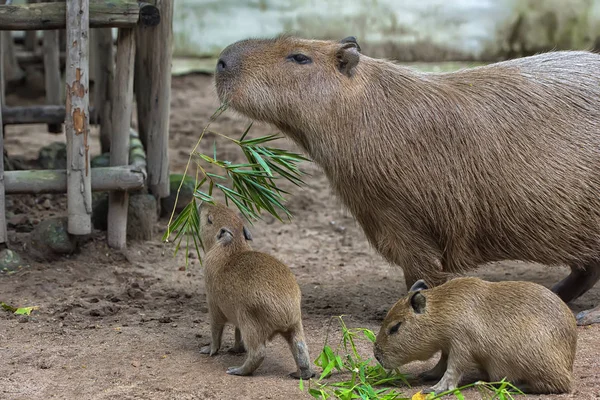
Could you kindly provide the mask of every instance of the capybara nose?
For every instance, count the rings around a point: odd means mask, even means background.
[[[242,49],[240,47],[236,42],[223,50],[219,57],[216,68],[216,72],[221,74],[235,71],[240,61]]]
[[[217,63],[217,72],[222,72],[226,70],[227,66],[226,62],[221,58],[220,58]]]

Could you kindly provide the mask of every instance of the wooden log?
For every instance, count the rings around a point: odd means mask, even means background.
[[[7,107],[2,107],[2,113],[5,126],[6,125],[39,124],[62,124],[65,120],[66,113],[64,105],[45,105],[43,106],[29,106]],[[90,124],[97,124],[101,121],[95,119],[93,116],[94,107],[90,108],[91,115]]]
[[[95,78],[93,96],[94,111],[91,115],[93,119],[102,121],[100,128],[100,141],[102,154],[110,151],[110,137],[113,130],[111,117],[112,109],[114,69],[113,44],[112,30],[108,28],[96,29],[92,31],[94,44],[92,48],[95,54],[95,60],[92,65],[95,70]]]
[[[22,67],[34,64],[39,64],[43,63],[44,59],[43,58],[43,54],[39,52],[21,51],[16,51],[16,57],[17,61],[20,67]],[[63,66],[65,62],[65,54],[63,51],[59,51],[59,57],[60,65]]]
[[[7,194],[31,194],[36,195],[45,193],[62,194],[67,193],[67,174],[66,170],[25,170],[21,171],[5,171],[5,189]],[[91,169],[91,186],[93,191],[112,191],[116,190],[125,191],[134,191],[144,189],[146,174],[143,168],[132,166],[121,166],[119,167],[100,167]]]
[[[59,30],[45,30],[43,33],[43,50],[44,62],[45,92],[46,102],[49,105],[58,105],[62,103],[61,79],[61,75],[59,53]],[[48,125],[48,132],[53,133],[62,133],[62,123],[52,123]]]
[[[89,132],[89,76],[88,49],[89,27],[89,0],[67,0],[66,4],[67,22],[67,48],[66,89],[66,118],[65,122],[67,141],[67,172],[68,182],[67,189],[68,223],[68,232],[74,235],[88,235],[92,229],[91,217],[92,209],[89,146],[88,140]],[[60,3],[48,3],[42,5],[49,7]]]
[[[138,23],[149,26],[157,25],[160,21],[159,11],[154,5],[133,0],[95,0],[90,3],[89,26],[93,28],[130,28],[135,27]],[[66,25],[66,6],[64,0],[63,2],[4,6],[0,7],[0,30],[26,30],[64,29]]]
[[[0,112],[0,248],[5,248],[7,244],[6,210],[5,197],[5,184],[4,161],[4,145],[3,141],[4,137],[2,116]],[[3,61],[4,55],[4,50],[3,41],[0,39],[0,110],[4,100],[4,65]]]
[[[142,141],[146,147],[147,154],[149,189],[156,197],[160,198],[168,196],[170,191],[168,147],[170,108],[172,48],[173,32],[172,28],[174,3],[168,0],[157,0],[156,4],[160,11],[161,23],[157,26],[138,26],[137,31],[138,56],[136,60],[136,97],[138,109],[138,125]]]
[[[117,42],[115,77],[114,81],[112,119],[113,129],[110,148],[110,166],[128,165],[130,129],[131,124],[133,97],[133,86],[135,55],[135,31],[131,29],[120,29]],[[126,248],[127,224],[127,216],[129,200],[128,192],[109,192],[108,226],[107,237],[109,247],[121,249]]]

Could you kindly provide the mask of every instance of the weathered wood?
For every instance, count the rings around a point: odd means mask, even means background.
[[[21,171],[5,171],[5,189],[7,194],[31,194],[35,195],[45,193],[63,194],[67,192],[67,174],[66,170],[25,170]],[[91,169],[91,185],[92,191],[112,191],[116,190],[125,191],[134,191],[143,189],[145,186],[145,180],[146,174],[144,169],[136,166],[121,166],[119,167],[100,167]]]
[[[29,31],[25,32],[25,37],[24,44],[26,49],[30,51],[34,51],[37,49],[38,45],[37,31]],[[31,4],[40,2],[37,0],[27,0],[27,3]]]
[[[149,189],[157,197],[161,198],[170,195],[168,147],[170,108],[172,48],[173,32],[172,28],[174,3],[168,0],[157,0],[156,4],[160,11],[161,23],[157,26],[138,26],[137,33],[138,55],[136,61],[136,97],[138,109],[138,125],[142,142],[146,145],[147,153]]]
[[[130,135],[129,134],[131,123],[133,96],[133,85],[135,54],[135,31],[131,29],[120,29],[117,41],[116,64],[114,84],[112,118],[113,129],[110,148],[110,166],[128,165]],[[108,227],[107,236],[109,247],[121,249],[126,247],[127,225],[127,217],[129,198],[127,191],[109,193]]]
[[[7,239],[6,214],[5,193],[4,153],[4,145],[3,140],[4,136],[3,131],[3,125],[2,116],[0,112],[0,248],[6,247]],[[3,103],[4,85],[4,65],[3,61],[4,51],[3,41],[0,39],[0,110]]]
[[[90,3],[89,27],[94,28],[105,28],[109,27],[124,28],[134,28],[138,23],[150,26],[159,24],[160,20],[159,10],[154,5],[131,0],[95,0]],[[4,6],[0,6],[0,30],[26,30],[64,29],[66,25],[66,6],[64,0],[63,2]]]
[[[43,48],[44,64],[45,92],[46,102],[49,105],[58,105],[62,103],[61,76],[59,53],[59,30],[45,30],[43,33]],[[53,133],[62,133],[62,123],[52,123],[48,125],[48,132]]]
[[[2,112],[3,120],[5,125],[38,124],[62,124],[65,120],[66,113],[64,105],[47,105],[43,106],[27,106],[5,107],[2,108]],[[97,124],[100,122],[93,117],[94,108],[90,108],[91,115],[90,122],[92,124]]]
[[[96,29],[92,31],[93,45],[92,49],[95,55],[95,59],[92,65],[95,71],[95,78],[93,94],[93,98],[94,110],[91,115],[93,119],[102,121],[100,128],[100,141],[102,154],[110,150],[110,137],[112,130],[112,121],[111,117],[112,109],[114,69],[113,44],[112,30],[108,28]]]
[[[88,53],[89,23],[89,0],[67,0],[66,6],[67,20],[67,51],[66,84],[66,118],[65,122],[67,141],[67,171],[68,183],[67,187],[68,225],[68,232],[74,235],[85,235],[91,233],[92,227],[91,218],[92,208],[89,145],[88,141],[89,133],[89,76]],[[49,3],[40,5],[50,7],[61,3]]]
[[[16,58],[15,46],[10,32],[0,32],[0,38],[3,42],[4,56],[3,64],[4,68],[4,79],[5,83],[12,82],[20,81],[25,75],[24,71],[20,67]],[[1,8],[6,6],[0,6]]]
[[[21,51],[16,51],[16,58],[18,63],[21,67],[30,65],[43,63],[43,54],[39,52]],[[60,51],[59,56],[60,65],[64,65],[65,61],[65,53],[62,51]]]

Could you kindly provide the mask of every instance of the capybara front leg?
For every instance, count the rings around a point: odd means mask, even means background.
[[[578,326],[583,326],[595,324],[600,324],[600,305],[592,309],[580,312],[576,317]]]
[[[289,331],[284,336],[288,343],[296,364],[297,366],[297,371],[290,373],[289,376],[296,379],[309,379],[315,376],[315,374],[311,367],[311,363],[307,345],[304,337],[302,324],[300,322],[296,327]]]
[[[422,391],[424,393],[434,393],[437,395],[443,392],[456,389],[463,375],[464,367],[462,364],[460,359],[450,354],[448,358],[447,364],[447,368],[441,379],[437,384],[430,388]]]
[[[246,350],[242,339],[240,330],[236,326],[235,331],[235,342],[233,347],[228,350],[229,353],[237,354],[244,353]]]
[[[205,346],[201,348],[200,353],[203,354],[209,354],[211,357],[218,353],[221,345],[222,335],[226,320],[222,314],[219,309],[209,309],[210,321],[211,337],[211,341],[210,345]]]
[[[567,303],[578,298],[594,286],[600,279],[600,262],[593,262],[587,264],[582,267],[576,266],[571,266],[571,273],[565,278],[552,287],[552,291],[558,295],[563,301]]]
[[[448,359],[448,355],[443,353],[442,353],[441,357],[438,363],[432,369],[422,373],[417,377],[424,382],[431,381],[437,381],[441,379],[447,369]]]

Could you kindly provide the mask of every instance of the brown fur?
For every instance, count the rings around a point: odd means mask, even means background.
[[[282,37],[269,40],[248,40],[235,43],[223,51],[215,79],[220,99],[248,117],[275,125],[305,150],[325,170],[334,190],[361,225],[370,243],[388,260],[403,268],[408,288],[420,277],[432,285],[443,283],[450,275],[467,271],[483,263],[510,259],[537,262],[549,265],[567,264],[573,269],[571,275],[553,288],[567,302],[586,292],[600,277],[600,55],[578,51],[548,53],[450,73],[421,73],[385,60],[369,58],[347,43]],[[286,58],[298,52],[312,58],[312,63],[300,65]]]
[[[496,382],[504,378],[531,393],[562,393],[571,391],[572,373],[577,341],[576,321],[566,304],[555,294],[541,285],[528,282],[509,282],[491,283],[475,278],[457,278],[435,288],[419,290],[421,281],[417,282],[407,297],[398,301],[387,314],[378,333],[374,349],[376,357],[384,367],[392,369],[416,360],[427,360],[440,350],[443,354],[440,363],[421,377],[441,381],[430,390],[437,392],[454,389],[465,372],[473,366],[488,374],[486,379]],[[389,331],[399,323],[399,327],[395,333]]]
[[[264,359],[266,343],[279,333],[288,341],[298,369],[291,377],[308,379],[314,375],[310,366],[310,358],[304,336],[301,315],[301,292],[294,276],[287,266],[269,255],[252,250],[246,240],[251,240],[249,231],[245,228],[242,219],[232,210],[221,204],[213,205],[201,203],[200,211],[201,237],[205,251],[205,285],[210,319],[212,342],[200,351],[205,354],[215,355],[220,348],[223,329],[226,321],[236,326],[234,352],[242,352],[247,349],[248,353],[245,363],[240,367],[230,367],[226,373],[237,375],[249,375],[259,367]]]

